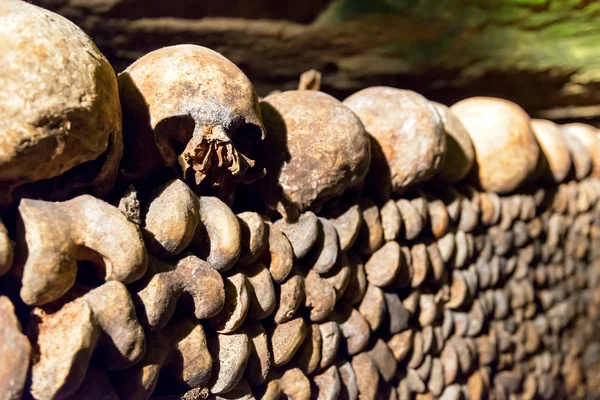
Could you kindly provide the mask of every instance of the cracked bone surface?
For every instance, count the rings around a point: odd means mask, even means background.
[[[470,98],[448,108],[406,90],[372,87],[347,98],[346,105],[319,91],[317,73],[303,76],[300,91],[273,93],[262,101],[264,125],[250,81],[229,61],[209,49],[188,45],[160,49],[143,57],[119,77],[126,128],[122,173],[107,202],[87,194],[57,203],[27,197],[2,211],[0,229],[0,400],[59,399],[297,399],[563,399],[596,398],[600,382],[600,194],[597,159],[600,140],[594,127],[531,120],[517,105],[498,98]],[[234,184],[258,177],[265,168],[265,178],[234,192]],[[0,9],[34,7],[5,0]],[[54,165],[41,156],[39,162],[51,171]],[[38,67],[23,65],[24,71],[36,75]],[[6,135],[0,129],[0,150]],[[63,19],[46,22],[62,26]]]

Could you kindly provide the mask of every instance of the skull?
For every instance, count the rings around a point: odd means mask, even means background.
[[[295,91],[294,90],[269,95],[261,103],[264,120],[269,135],[263,146],[259,146],[260,154],[259,160],[266,164],[267,176],[261,183],[264,187],[260,189],[264,200],[271,208],[276,209],[288,220],[294,220],[303,212],[309,210],[319,212],[324,205],[345,194],[360,191],[370,163],[370,144],[363,125],[355,114],[336,99],[322,92],[307,90]]]
[[[121,115],[116,76],[110,65],[85,33],[65,18],[23,1],[0,1],[0,57],[3,67],[0,71],[0,85],[2,92],[0,99],[0,209],[22,197],[39,197],[58,201],[85,191],[103,198],[112,188],[122,154]]]
[[[250,81],[238,67],[218,53],[204,47],[193,45],[178,45],[157,50],[145,55],[126,69],[118,78],[123,108],[125,157],[122,167],[126,179],[139,179],[156,178],[156,173],[167,170],[188,182],[198,192],[206,193],[215,189],[221,199],[231,202],[235,183],[249,183],[258,176],[246,172],[255,164],[249,157],[253,145],[265,137],[256,94]]]

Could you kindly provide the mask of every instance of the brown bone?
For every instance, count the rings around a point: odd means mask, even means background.
[[[270,273],[264,265],[259,260],[242,268],[248,284],[248,290],[249,308],[247,317],[252,320],[261,320],[272,314],[276,305],[276,296],[274,287]]]
[[[300,216],[295,222],[287,222],[286,220],[282,219],[275,222],[275,227],[279,229],[288,239],[292,247],[294,255],[297,259],[301,259],[307,254],[314,244],[316,242],[319,230],[318,220],[316,216],[313,212],[309,211],[300,215]]]
[[[406,268],[402,265],[407,261],[404,258],[398,243],[394,241],[390,241],[385,244],[380,249],[373,253],[365,265],[365,271],[367,275],[367,280],[372,284],[381,287],[387,286],[394,282],[401,268]]]
[[[42,305],[58,299],[72,287],[75,282],[78,260],[91,260],[104,275],[103,279],[130,283],[142,277],[147,269],[147,255],[139,228],[131,222],[116,208],[87,194],[65,202],[56,203],[25,199],[19,204],[18,247],[17,253],[27,257],[18,264],[22,272],[21,298],[29,305]]]
[[[275,312],[274,319],[276,323],[282,323],[291,320],[305,300],[305,296],[304,279],[299,275],[293,275],[285,282],[279,286],[279,300]]]
[[[146,343],[144,333],[135,316],[134,305],[124,285],[118,282],[108,282],[103,285],[86,293],[85,288],[76,286],[71,293],[60,302],[44,308],[35,308],[32,312],[26,333],[31,341],[37,344],[33,347],[31,381],[31,392],[34,397],[44,399],[67,396],[75,392],[81,384],[93,352],[98,346],[103,348],[103,358],[107,363],[109,370],[123,370],[141,360],[144,355]],[[74,297],[70,302],[68,297]]]
[[[333,321],[329,321],[319,325],[322,340],[321,357],[319,367],[321,369],[327,368],[334,363],[335,358],[338,352],[341,336],[342,336],[340,328],[337,322]]]
[[[267,229],[264,220],[258,213],[252,212],[243,212],[236,215],[240,227],[241,249],[241,253],[239,261],[240,265],[247,265],[253,263],[260,257],[267,242]]]
[[[267,222],[265,227],[267,231],[268,239],[268,251],[264,250],[262,261],[268,267],[272,277],[275,282],[281,283],[288,277],[292,270],[294,256],[291,244],[287,238],[276,226],[269,222]]]
[[[219,271],[224,271],[230,269],[239,259],[241,252],[241,234],[239,222],[235,215],[227,205],[216,197],[204,196],[198,197],[199,207],[199,218],[200,222],[196,229],[196,233],[192,241],[191,248],[199,257],[209,262],[213,267]]]
[[[0,276],[4,275],[12,266],[14,256],[14,252],[13,245],[8,235],[8,231],[6,229],[1,219],[0,220]]]
[[[225,303],[225,288],[221,275],[206,262],[192,255],[184,255],[180,259],[170,262],[164,262],[151,257],[147,273],[143,281],[136,285],[137,289],[136,298],[138,313],[142,319],[142,323],[154,330],[160,330],[165,326],[173,314],[180,296],[186,293],[193,299],[195,316],[199,319],[209,318],[220,312]]]
[[[249,305],[249,292],[247,280],[243,274],[239,272],[227,277],[223,280],[225,293],[225,302],[220,312],[209,319],[209,323],[214,330],[220,333],[231,333],[241,326],[247,316]]]
[[[339,247],[337,232],[333,223],[326,219],[322,218],[318,218],[318,227],[319,225],[317,240],[303,261],[308,267],[314,269],[316,273],[323,274],[329,272],[334,266],[338,257]]]
[[[0,386],[1,398],[7,400],[20,399],[25,383],[29,367],[31,348],[29,340],[21,331],[21,325],[14,313],[14,307],[10,300],[6,297],[0,295],[0,358],[3,362],[0,366]]]
[[[340,250],[345,251],[351,248],[359,234],[360,228],[362,224],[362,214],[358,204],[350,206],[338,215],[331,219],[331,221],[335,227],[339,238]]]

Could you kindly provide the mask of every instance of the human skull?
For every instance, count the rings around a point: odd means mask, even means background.
[[[370,163],[370,144],[363,125],[355,114],[336,99],[322,92],[309,90],[292,90],[268,95],[260,104],[264,120],[269,135],[261,149],[259,160],[266,165],[267,175],[261,185],[265,186],[262,191],[266,203],[272,208],[276,209],[288,220],[294,220],[303,212],[309,210],[319,212],[324,203],[349,191],[356,191],[361,188]]]
[[[217,188],[219,197],[230,202],[235,183],[249,181],[247,171],[255,164],[249,157],[253,145],[265,137],[256,94],[250,81],[236,65],[215,51],[196,45],[179,45],[160,49],[149,53],[135,62],[119,75],[118,81],[123,108],[124,126],[125,159],[122,168],[127,179],[147,179],[166,167],[188,182],[197,192]]]
[[[2,92],[0,99],[0,209],[21,197],[27,196],[58,200],[83,192],[90,192],[99,197],[105,196],[111,190],[122,154],[121,114],[115,73],[108,62],[85,33],[67,19],[23,1],[8,0],[0,2],[0,59],[3,67],[0,71],[0,85]]]

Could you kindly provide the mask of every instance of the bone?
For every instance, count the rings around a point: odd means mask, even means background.
[[[35,308],[32,312],[28,326],[27,335],[32,342],[36,343],[32,353],[31,392],[34,397],[51,399],[57,396],[67,396],[74,393],[82,383],[91,357],[97,347],[103,347],[103,356],[110,370],[123,370],[139,361],[144,355],[146,343],[144,333],[135,316],[134,305],[124,285],[118,282],[109,282],[87,293],[83,287],[76,287],[70,296],[75,297],[70,301],[64,301],[45,308]],[[60,323],[66,319],[71,322],[66,326]]]
[[[335,291],[336,295],[336,301],[339,301],[345,293],[349,285],[351,278],[351,270],[350,261],[346,253],[341,253],[339,256],[335,266],[331,271],[323,277]]]
[[[12,266],[13,261],[14,257],[14,251],[13,244],[9,237],[8,232],[1,219],[0,220],[0,276],[4,275],[9,271]]]
[[[320,72],[314,69],[306,71],[302,73],[300,77],[298,86],[298,90],[314,90],[319,91],[321,84],[321,78],[322,76]]]
[[[245,368],[244,377],[250,385],[255,386],[262,384],[266,379],[271,369],[272,363],[272,359],[271,352],[269,348],[267,335],[260,322],[244,323],[243,332],[249,339],[249,353],[247,363]]]
[[[362,299],[367,287],[367,280],[363,262],[360,257],[352,253],[348,253],[348,257],[350,269],[350,279],[342,300],[351,305],[357,305]]]
[[[450,219],[453,225],[457,225],[460,219],[461,207],[461,203],[463,198],[462,194],[452,187],[446,187],[440,193],[440,198],[444,203]]]
[[[473,144],[475,152],[476,173],[471,178],[481,189],[504,193],[511,192],[524,183],[535,171],[540,151],[539,146],[531,129],[529,116],[517,105],[506,100],[487,97],[475,97],[458,102],[450,108],[464,126]],[[491,127],[495,140],[489,141],[490,130],[484,127]],[[514,138],[518,138],[519,144],[515,144]],[[519,160],[518,164],[513,162]]]
[[[247,282],[249,306],[247,318],[251,320],[260,320],[264,319],[273,313],[276,305],[276,297],[274,288],[270,273],[264,265],[260,262],[255,262],[249,265],[246,265],[243,269]]]
[[[370,337],[370,331],[369,324],[363,315],[353,308],[348,306],[344,306],[335,310],[330,319],[334,321],[339,325],[342,335],[346,339],[341,343],[345,343],[345,351],[352,356],[362,351],[366,346]]]
[[[424,358],[422,363],[415,370],[418,374],[420,378],[423,382],[427,382],[429,378],[429,376],[431,372],[432,362],[432,358],[431,356],[427,354]]]
[[[261,112],[265,127],[271,134],[267,136],[260,160],[264,162],[267,172],[263,183],[266,187],[264,199],[270,207],[275,208],[288,220],[293,220],[300,213],[309,210],[319,212],[325,202],[334,198],[340,197],[346,192],[358,191],[362,186],[370,164],[370,152],[369,139],[361,122],[353,112],[333,97],[322,92],[302,90],[298,91],[287,91],[267,96],[261,103]],[[307,168],[313,172],[306,174]]]
[[[406,375],[404,379],[407,387],[410,392],[418,394],[424,394],[427,388],[425,384],[420,377],[418,373],[414,369],[410,367],[406,369]]]
[[[377,367],[370,356],[365,352],[353,356],[351,361],[352,367],[355,373],[359,396],[359,399],[371,400],[375,400],[377,396],[379,380],[379,375]]]
[[[258,213],[252,212],[243,212],[236,215],[240,227],[241,251],[239,261],[239,265],[248,265],[253,263],[260,257],[263,252],[264,247],[267,242],[267,238],[268,232],[262,217]]]
[[[401,199],[396,202],[396,204],[402,218],[402,224],[404,228],[404,236],[406,240],[415,240],[424,228],[424,221],[422,216],[412,203],[406,199]]]
[[[214,316],[222,310],[225,303],[225,288],[221,275],[207,263],[192,255],[185,255],[171,263],[163,262],[151,256],[147,273],[144,279],[134,286],[137,287],[135,300],[137,310],[143,324],[154,330],[160,330],[165,326],[173,314],[177,305],[180,295],[187,294],[193,299],[194,309],[194,314],[199,320]]]
[[[410,368],[414,369],[420,366],[424,359],[425,355],[423,349],[423,336],[421,331],[416,331],[413,340],[412,353],[407,365]]]
[[[334,309],[336,302],[336,291],[329,283],[313,270],[310,270],[304,279],[305,295],[305,306],[310,309],[310,319],[314,322],[321,322],[325,320]]]
[[[481,192],[479,196],[481,204],[481,212],[480,219],[482,223],[486,226],[491,226],[497,224],[501,216],[501,200],[497,193],[487,191],[489,192]]]
[[[460,371],[457,351],[452,343],[447,343],[442,352],[440,356],[440,360],[443,366],[444,374],[444,382],[446,386],[447,386],[453,383],[457,377]]]
[[[184,387],[191,388],[206,385],[211,375],[211,365],[214,370],[213,360],[220,361],[215,355],[211,355],[209,351],[215,347],[211,345],[210,340],[207,342],[202,326],[196,321],[189,319],[183,319],[174,324],[169,326],[164,333],[171,336],[168,340],[172,342],[172,349],[167,356],[168,360],[160,371],[165,373],[178,384]],[[218,356],[222,356],[219,352]]]
[[[341,331],[337,322],[333,321],[329,321],[319,325],[322,342],[321,347],[321,358],[319,364],[319,368],[323,370],[326,369],[334,363],[339,347],[341,336]]]
[[[384,287],[393,283],[398,275],[401,268],[406,268],[403,264],[406,262],[403,257],[401,252],[400,245],[394,241],[390,241],[385,244],[380,249],[373,253],[365,265],[365,270],[368,282],[379,287]]]
[[[362,216],[362,223],[357,241],[358,245],[358,252],[362,255],[370,255],[381,247],[384,241],[383,234],[383,229],[378,208],[372,201],[366,198],[360,198],[359,203]]]
[[[92,400],[96,398],[100,398],[106,400],[118,400],[118,397],[106,373],[97,366],[93,365],[90,365],[86,373],[86,375],[80,387],[73,395],[66,397],[66,399],[71,400],[81,399],[82,400]]]
[[[397,366],[397,362],[394,357],[390,349],[382,339],[378,339],[374,346],[368,351],[369,356],[370,356],[384,381],[389,383],[393,378],[396,373]]]
[[[274,316],[275,323],[283,323],[292,319],[300,307],[300,306],[304,304],[305,296],[304,279],[299,275],[294,275],[285,282],[279,286],[279,299]]]
[[[120,397],[135,400],[148,399],[154,390],[159,377],[159,373],[164,372],[179,385],[190,388],[207,384],[210,377],[212,366],[212,357],[209,353],[205,334],[201,324],[189,318],[184,318],[170,321],[163,331],[151,333],[148,337],[148,350],[142,360],[131,368],[114,375],[115,388]]]
[[[591,173],[593,165],[591,155],[586,147],[579,138],[567,131],[560,129],[566,142],[574,168],[574,176],[577,180],[581,180],[588,176]]]
[[[231,334],[219,334],[214,337],[209,338],[208,345],[214,360],[211,378],[208,383],[208,387],[212,393],[216,394],[229,392],[235,387],[243,375],[247,363],[250,356],[251,348],[250,342],[248,336],[244,333],[235,333]]]
[[[308,212],[301,214],[297,221],[292,222],[288,222],[283,219],[276,221],[274,225],[287,237],[292,247],[294,255],[297,259],[302,259],[309,251],[315,243],[317,239],[319,230],[318,220],[316,216],[313,212],[309,211]]]
[[[339,359],[336,363],[339,373],[341,381],[340,399],[349,400],[357,400],[359,395],[358,391],[357,378],[352,366],[351,362],[341,359]]]
[[[290,361],[300,347],[305,337],[305,333],[304,322],[302,318],[295,318],[293,320],[273,326],[268,332],[268,336],[270,341],[270,347],[272,351],[273,365],[279,367],[284,365]]]
[[[117,83],[114,70],[89,37],[73,23],[48,10],[25,3],[3,3],[2,15],[13,23],[3,24],[2,36],[14,38],[2,51],[12,61],[0,76],[5,95],[2,104],[3,135],[0,187],[0,209],[23,198],[38,198],[57,200],[71,198],[81,193],[91,193],[98,197],[107,196],[111,190],[118,172],[123,149],[121,115]],[[35,53],[35,49],[55,49],[54,55],[65,61],[61,65],[43,53]],[[63,66],[71,70],[69,79],[57,79]],[[26,34],[20,30],[19,26],[30,26]]]
[[[217,271],[225,271],[229,269],[238,261],[241,254],[241,232],[239,223],[237,218],[225,203],[216,197],[204,196],[198,197],[199,207],[199,216],[200,222],[196,228],[196,232],[191,244],[191,250],[201,258],[206,259]]]
[[[271,223],[267,221],[265,228],[267,232],[268,240],[268,251],[264,250],[261,260],[264,264],[268,266],[269,271],[274,281],[281,284],[289,275],[292,271],[294,254],[290,243],[286,236],[275,226]]]
[[[219,313],[208,320],[211,327],[216,331],[220,333],[231,333],[241,326],[247,316],[249,305],[248,283],[244,275],[239,272],[224,279],[225,301],[223,307]]]
[[[433,396],[440,397],[445,387],[444,380],[444,374],[443,365],[441,361],[437,358],[432,358],[432,364],[431,371],[427,385],[428,389]]]
[[[352,247],[358,236],[362,222],[362,214],[359,205],[351,205],[330,220],[334,225],[338,235],[340,250],[346,251]]]
[[[408,328],[409,321],[412,316],[412,313],[406,309],[399,297],[396,293],[390,293],[384,292],[385,306],[388,313],[389,331],[392,335],[398,333]]]
[[[431,103],[415,92],[387,87],[372,87],[360,91],[345,99],[344,104],[357,114],[372,137],[372,159],[368,179],[377,190],[376,193],[386,201],[391,192],[400,193],[435,174],[441,166],[446,149],[446,140],[442,120]]]
[[[467,131],[460,121],[448,107],[439,103],[431,102],[441,117],[446,137],[447,148],[446,155],[437,175],[436,179],[446,183],[452,184],[460,181],[468,174],[473,164],[475,157],[473,145]]]
[[[465,266],[467,261],[469,257],[469,245],[467,241],[468,240],[466,234],[460,230],[455,233],[455,247],[454,260],[453,265],[457,268],[461,268],[461,269]]]
[[[387,242],[395,240],[399,235],[403,224],[402,219],[400,213],[396,204],[393,200],[388,200],[380,209],[381,222],[383,231],[384,240]]]
[[[469,232],[473,231],[479,222],[480,210],[480,201],[478,192],[470,186],[465,186],[461,188],[461,193],[463,196],[461,199],[461,208],[460,217],[458,223],[458,228],[460,231]]]
[[[439,313],[439,308],[435,295],[429,292],[423,292],[419,295],[419,314],[418,318],[419,324],[423,327],[431,325],[437,318]]]
[[[440,400],[463,400],[464,396],[460,386],[458,385],[450,385],[445,387],[443,391],[439,397]]]
[[[411,260],[413,272],[411,283],[411,287],[415,288],[420,286],[427,278],[430,272],[431,267],[430,264],[426,245],[422,243],[418,243],[411,247]]]
[[[315,375],[313,379],[318,393],[317,399],[322,400],[333,400],[338,399],[341,391],[341,386],[340,375],[337,368],[335,366],[331,366],[326,370],[319,375]]]
[[[144,238],[149,248],[150,252],[158,256],[165,257],[174,256],[180,253],[189,245],[192,240],[199,222],[199,205],[198,198],[184,182],[176,179],[156,189],[148,201],[142,213]]]
[[[379,287],[372,285],[368,285],[366,292],[359,306],[358,310],[366,319],[372,331],[376,331],[381,325],[384,319],[386,312],[386,305],[383,291]]]
[[[311,374],[318,368],[321,359],[322,341],[319,325],[315,324],[306,324],[305,326],[304,341],[297,353],[297,361],[294,363],[307,375]]]
[[[437,241],[439,251],[441,256],[444,263],[449,263],[453,256],[455,252],[456,246],[456,242],[454,233],[449,232]]]
[[[192,45],[182,45],[162,48],[149,53],[130,66],[119,78],[120,99],[123,109],[126,155],[126,162],[122,165],[124,174],[130,179],[150,178],[165,167],[182,176],[197,190],[215,190],[220,197],[228,202],[232,200],[235,183],[249,178],[246,173],[249,167],[255,164],[247,156],[255,143],[264,139],[264,131],[258,110],[258,102],[252,84],[239,68],[219,54],[204,47]],[[233,134],[244,139],[244,145],[239,149],[231,142]],[[188,73],[177,73],[167,80],[163,71],[169,71],[173,68]],[[212,95],[219,98],[210,105],[215,114],[205,112]],[[193,101],[189,101],[190,92],[186,90],[193,81],[195,85]],[[237,124],[239,129],[230,129]]]
[[[405,360],[408,355],[412,350],[414,333],[412,329],[408,329],[404,331],[396,334],[391,337],[387,344],[391,351],[396,361],[401,362]]]
[[[299,400],[310,400],[311,392],[310,382],[307,377],[303,374],[301,370],[297,368],[289,369],[279,376],[269,381],[266,391],[262,398],[265,400],[278,400],[282,395]]]
[[[448,230],[450,217],[449,218],[448,212],[442,200],[439,199],[430,194],[425,194],[428,204],[428,212],[431,230],[434,237],[438,239],[444,236]]]
[[[29,366],[31,350],[31,345],[28,339],[21,331],[21,324],[15,315],[13,303],[6,296],[0,296],[0,357],[3,361],[3,365],[0,371],[0,392],[2,392],[2,398],[7,400],[20,399],[24,388]]]
[[[319,218],[318,223],[319,227],[317,240],[303,262],[310,268],[320,274],[324,274],[330,271],[334,266],[338,257],[339,245],[337,233],[334,224],[328,220],[323,218]]]
[[[132,223],[116,208],[88,195],[84,195],[62,203],[55,203],[25,199],[19,204],[18,243],[17,254],[25,255],[27,259],[19,261],[18,270],[22,272],[21,298],[27,305],[42,305],[58,299],[72,287],[75,282],[78,260],[88,260],[93,262],[100,272],[104,272],[104,279],[130,283],[142,277],[147,269],[147,255],[139,229],[136,225]]]
[[[418,290],[412,290],[402,301],[402,302],[404,306],[410,313],[412,315],[416,314],[418,310],[419,301],[420,295],[420,291]]]
[[[600,141],[598,138],[598,130],[593,126],[581,123],[571,123],[560,126],[562,131],[577,138],[585,147],[590,155],[592,163],[592,176],[598,177],[600,173]]]

